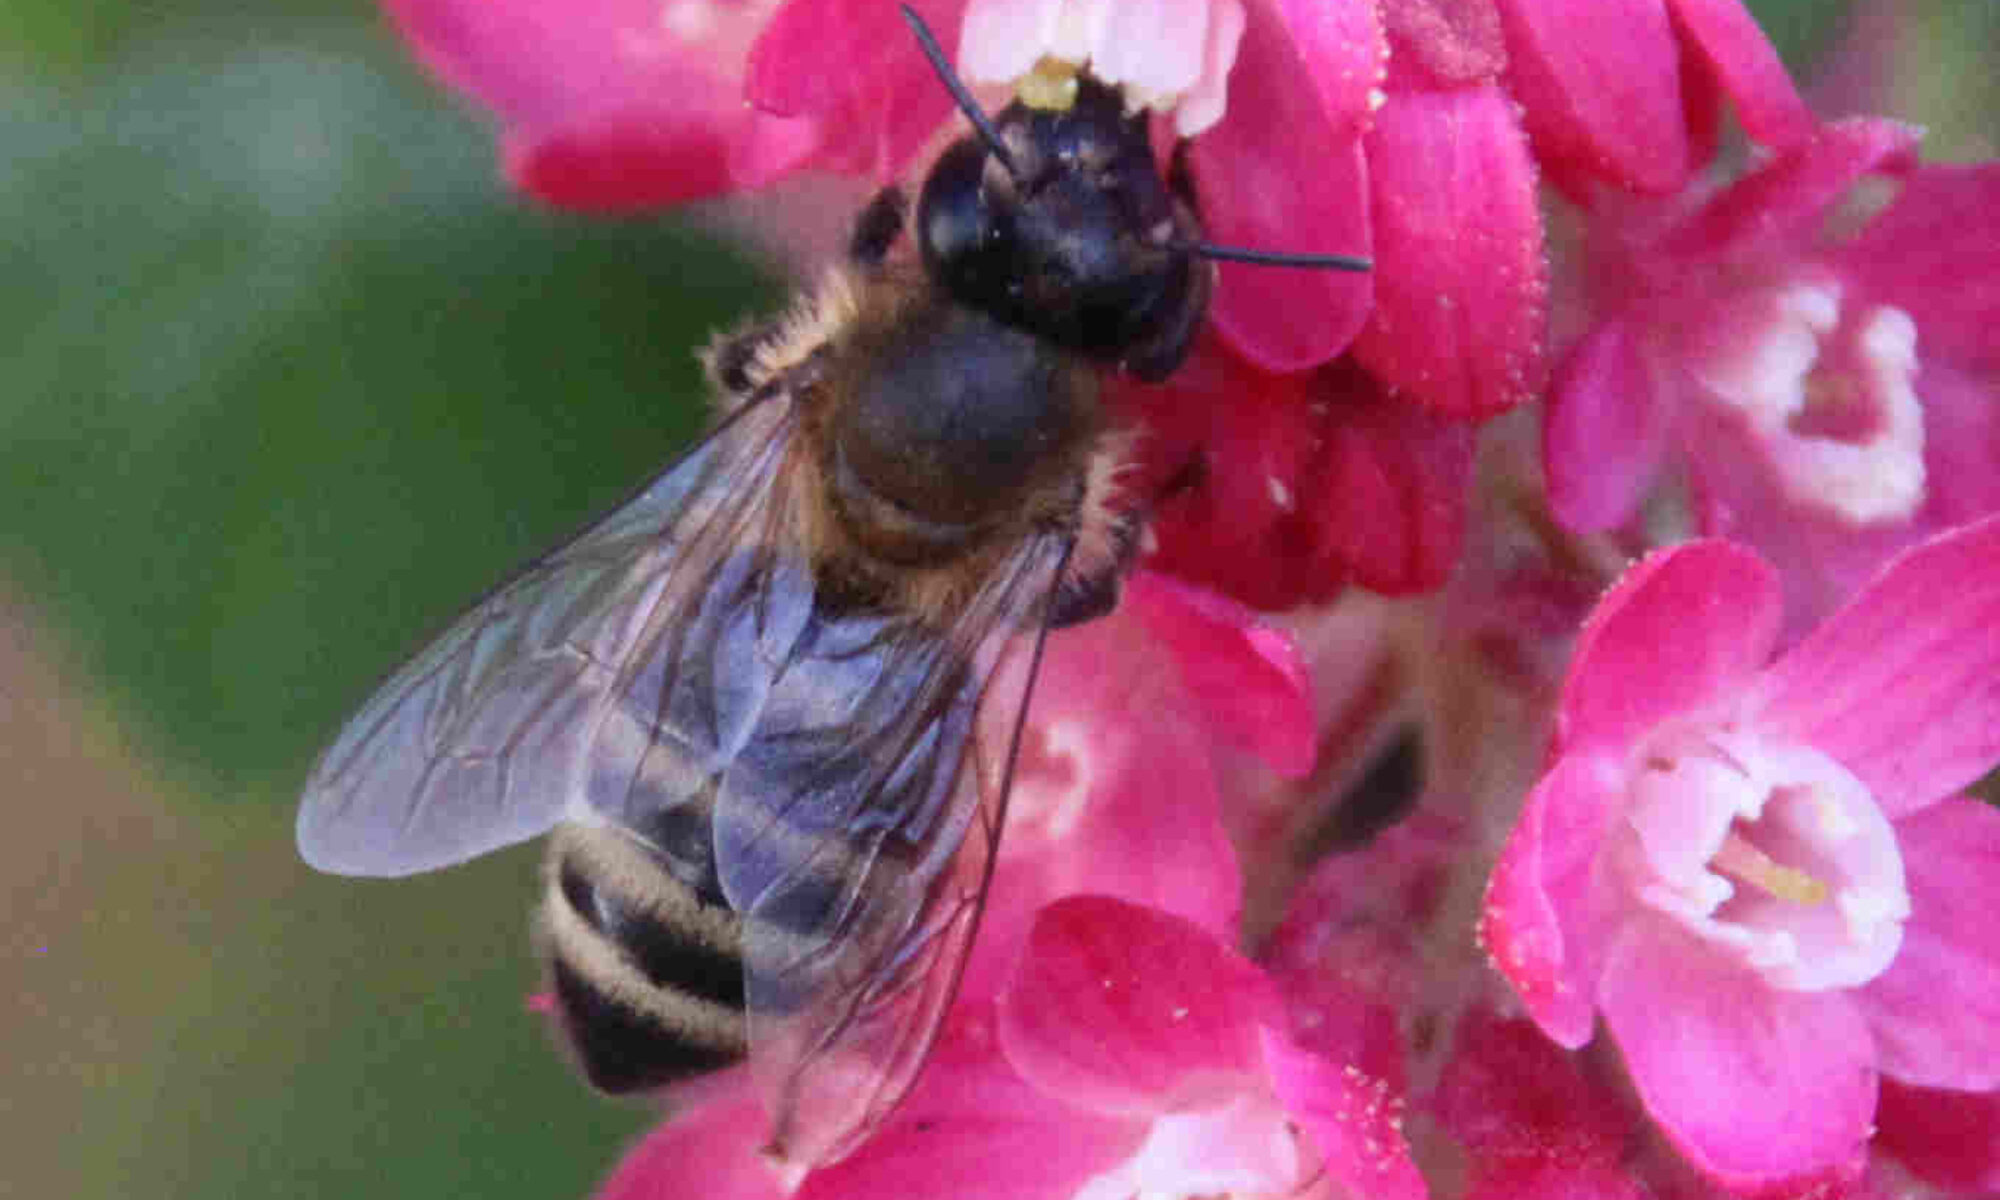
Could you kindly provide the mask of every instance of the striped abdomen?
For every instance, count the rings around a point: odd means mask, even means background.
[[[677,877],[664,856],[618,828],[564,824],[550,839],[542,930],[563,1026],[592,1084],[614,1094],[652,1088],[732,1064],[746,1054],[744,975],[740,917],[726,906],[710,875],[693,886]]]

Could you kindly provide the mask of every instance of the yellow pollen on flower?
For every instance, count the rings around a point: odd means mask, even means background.
[[[1015,83],[1016,94],[1023,104],[1032,109],[1043,111],[1067,111],[1073,106],[1078,89],[1077,77],[1082,65],[1050,55],[1043,55],[1029,72]]]
[[[1733,829],[1708,864],[1713,870],[1756,888],[1777,899],[1800,905],[1817,905],[1829,900],[1830,890],[1827,884],[1802,870],[1779,863]]]

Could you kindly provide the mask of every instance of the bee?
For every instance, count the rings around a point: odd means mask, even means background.
[[[296,828],[301,856],[321,871],[380,877],[431,871],[549,833],[539,935],[560,1024],[590,1081],[611,1093],[655,1089],[747,1059],[771,1117],[770,1151],[807,1166],[841,1158],[878,1126],[913,1083],[957,986],[991,874],[1034,666],[1048,632],[1108,613],[1137,544],[1138,517],[1115,493],[1128,441],[1099,405],[1101,370],[1157,381],[1179,366],[1204,318],[1217,257],[1366,269],[1353,259],[1235,252],[1203,243],[1191,202],[1160,175],[1143,122],[1113,89],[1085,76],[1064,110],[1011,105],[990,119],[956,78],[923,23],[905,8],[920,46],[974,127],[929,170],[914,207],[892,186],[862,211],[844,262],[784,314],[719,339],[704,358],[721,415],[706,438],[617,509],[489,594],[388,680],[323,753],[306,785]],[[1012,656],[1026,655],[1025,684],[1003,696],[986,685]],[[979,720],[983,705],[1008,706],[1001,721]]]

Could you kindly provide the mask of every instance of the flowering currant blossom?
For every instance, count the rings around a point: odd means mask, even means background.
[[[1978,1091],[2000,1087],[2000,939],[1988,914],[2000,895],[2000,812],[1957,794],[2000,758],[2000,517],[1938,537],[1898,558],[1843,608],[1783,656],[1766,664],[1781,626],[1779,577],[1768,563],[1731,542],[1698,541],[1655,553],[1626,575],[1586,622],[1558,707],[1553,763],[1531,794],[1493,875],[1481,932],[1492,957],[1543,1030],[1566,1047],[1589,1042],[1600,1013],[1653,1120],[1691,1163],[1728,1186],[1750,1186],[1856,1167],[1875,1114],[1878,1075],[1925,1087]]]
[[[1543,385],[1548,271],[1535,185],[1543,171],[1565,188],[1673,189],[1704,161],[1725,98],[1760,139],[1775,144],[1801,136],[1803,109],[1765,39],[1733,0],[1645,1],[1504,0],[1442,6],[1423,0],[925,0],[914,7],[950,42],[966,75],[1048,102],[1081,64],[1162,112],[1162,145],[1180,139],[1186,181],[1211,240],[1251,248],[1369,255],[1367,274],[1222,264],[1202,357],[1219,358],[1206,373],[1189,367],[1147,415],[1173,411],[1174,436],[1149,448],[1149,476],[1184,484],[1160,522],[1165,566],[1269,608],[1328,598],[1351,580],[1396,593],[1436,588],[1456,557],[1470,452],[1470,423],[1530,400]],[[502,117],[509,174],[525,189],[562,205],[626,209],[754,188],[803,170],[906,177],[953,124],[951,105],[888,0],[583,0],[557,11],[518,0],[387,0],[399,25],[431,67]],[[1188,486],[1182,468],[1198,457],[1209,466]],[[1241,551],[1268,565],[1248,574]]]
[[[1405,1120],[1455,1173],[1449,1195],[1639,1199],[1876,1186],[1867,1155],[1941,1188],[2000,1188],[2000,941],[1985,913],[2000,896],[2000,814],[1957,793],[2000,757],[2000,286],[2000,178],[1993,167],[1917,167],[1912,129],[1880,118],[1817,124],[1739,0],[913,0],[986,105],[1059,103],[1081,69],[1122,86],[1210,242],[1249,249],[1367,256],[1366,274],[1223,263],[1193,354],[1164,384],[1107,378],[1106,402],[1137,434],[1123,484],[1148,521],[1141,561],[1115,614],[1051,636],[1026,724],[984,922],[924,1073],[863,1144],[838,1162],[768,1162],[760,1093],[741,1069],[700,1081],[604,1186],[606,1198],[929,1195],[1097,1200],[1214,1195],[1423,1197]],[[384,0],[425,63],[497,114],[508,178],[556,205],[628,211],[750,191],[805,172],[911,185],[966,123],[889,0]],[[1421,729],[1424,786],[1402,823],[1316,862],[1329,804],[1405,724]],[[1705,540],[1656,552],[1582,616],[1656,514],[1670,473],[1688,481]],[[1388,596],[1450,588],[1435,605],[1357,597],[1344,609],[1284,618],[1320,656],[1248,612],[1330,602],[1352,582]],[[1026,666],[1018,655],[991,681],[982,742],[1006,745]],[[1750,171],[1727,187],[1709,181],[1727,108],[1751,144]],[[1541,478],[1500,415],[1546,395]],[[1551,242],[1541,201],[1550,192],[1577,209],[1581,239]],[[1552,370],[1549,326],[1579,334]],[[1527,1013],[1508,1015],[1488,955]]]
[[[1395,1105],[1383,1086],[1297,1040],[1271,977],[1231,949],[1242,882],[1222,826],[1214,755],[1249,754],[1290,775],[1311,763],[1311,707],[1292,644],[1227,601],[1142,572],[1114,616],[1050,639],[982,936],[932,1063],[905,1104],[852,1156],[795,1180],[753,1162],[764,1125],[740,1071],[693,1096],[691,1110],[643,1143],[605,1186],[604,1197],[666,1196],[694,1186],[719,1197],[772,1197],[795,1183],[804,1198],[926,1193],[997,1197],[1183,1195],[1228,1191],[1286,1193],[1321,1179],[1387,1197],[1421,1197],[1424,1188],[1394,1126]]]
[[[1579,1064],[1525,1020],[1503,1020],[1481,1007],[1465,1013],[1454,1032],[1454,1047],[1430,1105],[1441,1123],[1466,1152],[1470,1177],[1465,1200],[1495,1200],[1525,1196],[1572,1196],[1616,1200],[1640,1200],[1650,1194],[1629,1165],[1640,1122],[1616,1093],[1584,1072]]]
[[[1751,542],[1784,571],[1793,600],[1794,631],[1823,616],[1894,552],[1945,528],[2000,509],[2000,362],[1991,336],[2000,312],[2000,168],[1912,165],[1916,133],[1891,121],[1837,122],[1701,205],[1666,217],[1642,204],[1593,216],[1600,244],[1592,283],[1609,303],[1564,365],[1548,411],[1545,450],[1552,506],[1559,517],[1579,530],[1609,528],[1631,518],[1660,467],[1674,464],[1688,476],[1703,532]],[[1857,231],[1834,239],[1824,229],[1858,183],[1869,180],[1897,188],[1893,201]]]
[[[1163,493],[1155,513],[1150,567],[1208,585],[1261,609],[1278,610],[1330,599],[1351,581],[1391,595],[1427,591],[1440,586],[1458,558],[1472,463],[1473,426],[1400,401],[1348,359],[1313,371],[1280,375],[1261,371],[1212,338],[1203,338],[1189,362],[1164,385],[1124,388],[1121,400],[1146,431],[1135,493]],[[1195,461],[1201,465],[1192,481],[1174,477]]]

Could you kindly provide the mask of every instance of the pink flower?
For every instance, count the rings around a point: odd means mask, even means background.
[[[1857,1167],[1875,1110],[1878,1072],[1921,1086],[1983,1091],[2000,1085],[2000,939],[1987,915],[2000,896],[2000,813],[1957,794],[2000,757],[2000,518],[1938,537],[1898,559],[1801,644],[1766,666],[1781,625],[1778,575],[1751,551],[1722,541],[1693,542],[1655,554],[1628,573],[1587,620],[1559,705],[1551,766],[1530,795],[1491,880],[1481,932],[1489,952],[1544,1032],[1567,1047],[1584,1045],[1600,1012],[1655,1123],[1696,1167],[1727,1186],[1744,1187]]]
[[[1734,0],[1494,0],[1504,34],[1507,85],[1521,105],[1538,156],[1552,181],[1573,195],[1585,195],[1604,184],[1618,190],[1659,193],[1677,190],[1713,155],[1724,101],[1734,105],[1740,123],[1753,140],[1769,146],[1788,146],[1809,134],[1813,122],[1770,44],[1747,11]],[[1427,16],[1434,10],[1478,13],[1483,5],[1409,3],[1406,7]]]
[[[1212,339],[1204,339],[1189,362],[1164,386],[1131,389],[1122,399],[1148,433],[1138,447],[1144,465],[1137,492],[1162,493],[1152,529],[1158,547],[1146,560],[1152,568],[1216,588],[1260,609],[1277,610],[1330,599],[1351,582],[1398,595],[1441,586],[1459,556],[1472,463],[1474,426],[1401,401],[1382,383],[1346,360],[1312,372],[1277,375],[1262,372]]]
[[[999,997],[961,1003],[912,1095],[875,1137],[851,1156],[794,1180],[753,1161],[755,1113],[744,1085],[726,1090],[641,1144],[600,1194],[608,1200],[678,1194],[691,1190],[723,1200],[781,1197],[795,1183],[800,1200],[833,1200],[882,1195],[945,1195],[1010,1200],[1058,1196],[1118,1200],[1129,1195],[1295,1194],[1334,1183],[1387,1200],[1418,1200],[1425,1192],[1385,1106],[1370,1082],[1302,1048],[1282,1031],[1274,990],[1260,971],[1196,925],[1153,909],[1104,896],[1072,896],[1042,909]]]
[[[1885,120],[1839,122],[1689,212],[1615,211],[1600,214],[1595,290],[1610,302],[1559,372],[1544,433],[1552,508],[1572,528],[1601,530],[1631,519],[1663,466],[1683,470],[1692,484],[1701,530],[1750,542],[1779,565],[1794,596],[1794,632],[1828,613],[1890,555],[1938,531],[2000,509],[2000,371],[1989,333],[2000,316],[2000,292],[1985,282],[2000,273],[2000,173],[1993,166],[1910,168],[1916,132]],[[1822,231],[1859,182],[1902,176],[1895,201],[1850,237],[1830,238]]]
[[[963,988],[968,995],[996,995],[1041,909],[1068,894],[1108,895],[1185,919],[1219,937],[1227,937],[1240,917],[1242,877],[1224,825],[1221,767],[1247,756],[1280,775],[1299,776],[1312,767],[1314,732],[1310,685],[1291,639],[1225,599],[1148,571],[1128,579],[1120,606],[1111,617],[1053,635],[1038,678],[985,917]],[[982,711],[988,740],[1010,733],[1011,706],[987,704]],[[1018,695],[1018,657],[992,687]]]
[[[1133,1120],[1146,1131],[1137,1152],[1086,1183],[1077,1195],[1115,1197],[1132,1195],[1281,1194],[1299,1191],[1322,1173],[1356,1194],[1416,1198],[1425,1192],[1397,1128],[1399,1107],[1381,1083],[1340,1059],[1317,1053],[1295,1037],[1269,977],[1211,936],[1145,909],[1093,897],[1073,897],[1043,911],[1013,983],[1000,1000],[1001,1037],[1012,1065],[1047,1093],[1091,1112]]]
[[[1653,1194],[1634,1173],[1630,1159],[1640,1126],[1635,1115],[1608,1086],[1586,1074],[1576,1059],[1545,1039],[1529,1020],[1503,1020],[1482,1007],[1466,1012],[1454,1030],[1452,1052],[1431,1102],[1433,1112],[1466,1152],[1471,1179],[1465,1196],[1482,1200],[1522,1196],[1558,1196],[1586,1200],[1640,1200]]]
[[[1878,1112],[1878,1146],[1896,1156],[1913,1173],[1941,1187],[1990,1194],[2000,1190],[2000,1089],[1972,1092],[1907,1086],[1892,1080],[1884,1080]]]
[[[672,204],[766,181],[810,163],[828,149],[829,138],[817,122],[790,122],[743,106],[747,51],[771,16],[773,0],[687,0],[662,6],[642,0],[605,0],[553,6],[518,0],[474,4],[446,0],[385,0],[385,8],[419,56],[439,76],[493,110],[503,123],[502,150],[508,178],[521,189],[554,203],[586,209],[622,210]]]

